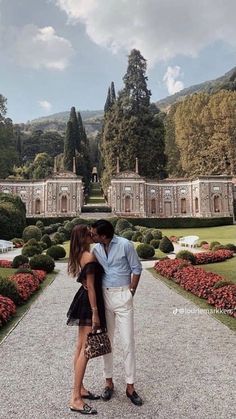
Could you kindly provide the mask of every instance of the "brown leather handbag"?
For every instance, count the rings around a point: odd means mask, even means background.
[[[89,333],[87,336],[87,341],[85,345],[85,349],[84,353],[86,358],[89,359],[104,355],[112,352],[110,340],[108,336],[107,332],[101,331],[103,332],[93,333]]]

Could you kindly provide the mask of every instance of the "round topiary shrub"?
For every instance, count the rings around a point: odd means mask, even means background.
[[[23,239],[19,238],[14,238],[11,240],[15,247],[18,248],[23,246],[24,244],[24,243]]]
[[[154,247],[149,244],[146,244],[142,243],[138,245],[136,249],[138,256],[143,259],[148,259],[152,258],[155,254],[155,250]]]
[[[67,241],[68,240],[70,239],[70,233],[62,226],[60,226],[57,231],[57,233],[61,234],[61,237],[65,237]]]
[[[208,244],[208,242],[204,240],[203,240],[199,243],[199,247],[201,247],[206,244]]]
[[[25,243],[29,241],[29,240],[33,238],[37,240],[38,241],[40,241],[42,236],[42,232],[37,226],[31,225],[27,227],[23,230],[23,232],[22,237]]]
[[[154,247],[155,249],[159,248],[160,240],[154,239],[150,241],[150,245]]]
[[[122,231],[129,229],[133,230],[133,226],[128,220],[124,219],[119,219],[116,224],[115,231],[115,233],[119,235]]]
[[[22,249],[22,255],[24,256],[31,257],[35,255],[38,255],[42,253],[42,249],[41,246],[37,245],[25,245]]]
[[[125,238],[129,240],[132,240],[133,232],[132,230],[128,229],[123,231],[122,231],[121,235],[124,239]]]
[[[64,228],[69,235],[69,237],[71,233],[74,226],[73,226],[72,222],[68,221],[67,221],[64,226]]]
[[[29,260],[27,256],[21,255],[17,255],[19,256],[15,256],[14,260],[13,258],[12,266],[13,268],[17,268],[24,264],[29,262]]]
[[[161,240],[162,238],[162,232],[160,230],[156,229],[152,229],[152,232],[151,230],[154,239]]]
[[[41,247],[43,251],[47,249],[47,244],[45,242],[41,241],[38,242],[38,243]]]
[[[66,252],[64,248],[64,247],[58,245],[54,245],[47,249],[46,254],[50,256],[55,260],[57,260],[65,257],[66,256]]]
[[[44,230],[44,223],[42,221],[38,220],[35,225],[43,232]]]
[[[54,231],[52,227],[50,226],[45,226],[44,231],[45,234],[49,234],[48,235],[53,233]]]
[[[38,246],[38,244],[39,242],[34,238],[30,239],[25,245],[29,246],[28,245]]]
[[[13,281],[9,279],[4,277],[0,277],[0,295],[10,298],[14,303],[18,304],[20,300],[19,293],[18,294],[17,284]]]
[[[143,243],[145,243],[150,244],[151,240],[155,239],[154,238],[152,233],[150,232],[152,231],[148,231],[143,237],[143,241],[142,239]]]
[[[167,236],[164,236],[161,240],[159,245],[159,249],[164,253],[169,253],[173,251],[174,249],[173,243],[171,242]]]
[[[215,251],[225,249],[227,249],[228,250],[225,245],[223,245],[219,244],[221,245],[216,245],[210,250]]]
[[[217,241],[214,241],[210,243],[209,249],[211,250],[215,247],[214,246],[218,245],[222,244],[221,243]]]
[[[43,270],[49,273],[53,271],[55,266],[55,263],[52,257],[48,255],[34,255],[30,260],[30,266],[32,269],[39,270]]]
[[[53,237],[54,242],[57,244],[62,244],[64,240],[65,241],[66,240],[65,235],[62,233],[60,233],[56,232]]]
[[[132,241],[137,242],[141,242],[143,238],[142,234],[138,231],[134,232],[133,231],[132,240]]]
[[[41,239],[41,241],[43,241],[47,246],[47,248],[51,247],[52,243],[51,242],[50,236],[48,234],[44,234]]]
[[[236,245],[232,244],[233,243],[229,243],[225,245],[225,248],[234,252],[235,254],[236,252]]]
[[[176,255],[176,259],[182,259],[187,260],[192,264],[194,265],[196,263],[196,259],[193,253],[187,250],[183,250],[179,251]]]

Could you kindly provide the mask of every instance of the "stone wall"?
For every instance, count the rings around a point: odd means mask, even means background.
[[[133,172],[120,172],[111,181],[111,185],[108,192],[108,202],[111,206],[114,213],[121,216],[158,217],[166,218],[170,217],[229,217],[233,215],[233,185],[231,176],[202,176],[194,180],[184,179],[167,179],[159,181],[151,180],[146,180],[138,174]]]
[[[83,186],[81,177],[77,176],[71,172],[64,172],[62,173],[54,173],[52,177],[41,180],[28,180],[20,181],[0,180],[0,192],[15,194],[19,196],[26,205],[26,215],[29,217],[49,217],[72,216],[76,216],[81,213],[81,208],[83,204]]]

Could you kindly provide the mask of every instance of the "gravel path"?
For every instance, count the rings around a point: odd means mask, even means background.
[[[154,278],[148,271],[144,269],[135,300],[135,310],[137,365],[137,381],[136,388],[144,400],[144,406],[134,407],[124,394],[125,387],[122,358],[119,336],[116,336],[115,353],[115,394],[110,402],[97,401],[92,403],[98,410],[98,418],[118,419],[123,418],[198,419],[234,419],[236,410],[235,390],[236,384],[235,353],[236,341],[235,334],[206,313],[174,314],[176,309],[195,310],[195,306]],[[60,271],[53,283],[40,295],[29,311],[0,347],[0,386],[1,390],[0,409],[0,418],[46,419],[80,417],[80,415],[69,411],[68,407],[72,378],[72,359],[76,335],[76,328],[66,326],[65,322],[67,309],[77,288],[77,284],[66,276],[66,264],[58,263]],[[102,360],[98,358],[89,362],[85,382],[90,390],[99,392],[103,386],[102,369]],[[144,267],[150,266],[150,262],[143,262]]]

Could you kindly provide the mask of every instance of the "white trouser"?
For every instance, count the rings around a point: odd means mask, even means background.
[[[107,328],[108,334],[113,347],[113,341],[115,326],[115,322],[117,325],[119,330],[124,357],[126,381],[129,385],[135,383],[135,374],[136,370],[135,363],[135,353],[134,330],[133,301],[133,297],[127,285],[123,287],[113,288],[103,288],[106,314]],[[104,356],[104,372],[105,378],[112,378],[113,374],[113,350],[112,353]]]

